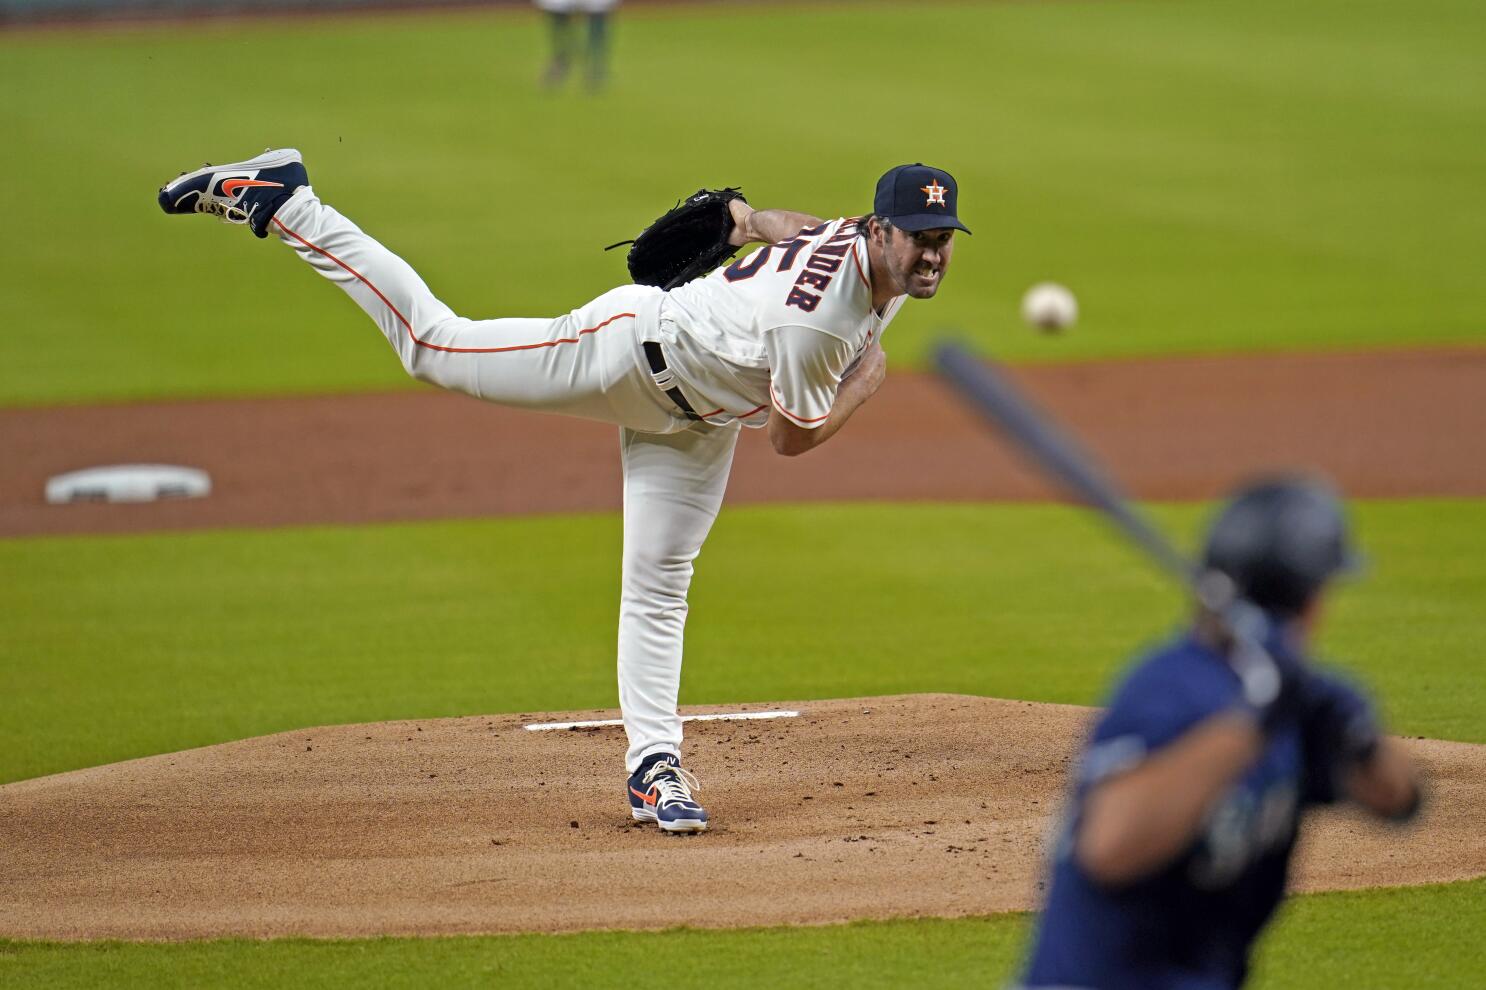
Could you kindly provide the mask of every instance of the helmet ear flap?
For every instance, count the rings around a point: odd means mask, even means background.
[[[1224,573],[1233,581],[1240,595],[1262,608],[1283,615],[1299,614],[1331,577],[1356,565],[1342,504],[1327,484],[1301,477],[1279,477],[1246,485],[1224,506],[1209,529],[1204,552],[1204,566]]]

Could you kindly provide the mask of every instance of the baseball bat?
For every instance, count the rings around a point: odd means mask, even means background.
[[[1229,659],[1243,682],[1246,696],[1255,704],[1267,704],[1279,691],[1279,672],[1261,644],[1265,622],[1261,612],[1236,596],[1232,582],[1222,573],[1203,570],[1173,546],[1165,534],[1140,513],[1094,458],[1013,383],[1001,368],[977,358],[958,343],[945,342],[935,347],[935,368],[982,417],[999,428],[1017,449],[1056,481],[1078,501],[1097,510],[1151,560],[1193,596],[1233,644]]]
[[[1183,584],[1194,588],[1198,573],[1192,564],[1135,508],[1094,459],[1015,386],[1004,370],[979,360],[960,345],[945,342],[935,350],[935,366],[967,402],[1011,439],[1019,450],[1052,476],[1077,500],[1103,513],[1159,566]]]

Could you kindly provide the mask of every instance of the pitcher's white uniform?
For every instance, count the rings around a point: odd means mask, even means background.
[[[873,312],[867,250],[854,218],[829,221],[778,244],[761,247],[724,269],[670,291],[635,285],[619,287],[559,318],[472,320],[454,315],[409,266],[303,187],[277,211],[270,227],[320,273],[338,284],[374,319],[414,378],[495,402],[619,424],[624,478],[624,551],[618,645],[619,698],[628,737],[627,769],[633,772],[648,753],[681,751],[682,723],[676,713],[691,567],[721,506],[739,426],[763,427],[772,404],[799,427],[814,428],[826,420],[843,376],[898,312],[903,296],[892,299],[880,314]],[[654,374],[643,346],[659,343],[667,369]],[[702,420],[692,420],[666,395],[677,387]]]

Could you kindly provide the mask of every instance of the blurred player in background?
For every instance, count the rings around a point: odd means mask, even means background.
[[[587,22],[582,53],[585,61],[585,78],[589,89],[601,89],[608,77],[609,19],[619,0],[536,0],[537,6],[548,13],[552,54],[543,77],[544,86],[555,89],[566,81],[577,60],[579,50],[576,21],[580,16]]]
[[[1246,978],[1251,945],[1283,897],[1289,862],[1303,811],[1309,806],[1349,800],[1380,817],[1403,821],[1416,811],[1420,795],[1409,760],[1397,742],[1381,736],[1372,705],[1357,689],[1306,660],[1307,647],[1321,613],[1326,584],[1352,561],[1341,504],[1323,486],[1282,478],[1243,489],[1219,514],[1207,538],[1204,565],[1228,576],[1255,610],[1247,616],[1281,676],[1274,700],[1260,707],[1246,702],[1226,632],[1212,618],[1200,616],[1191,628],[1138,663],[1119,687],[1082,755],[1069,808],[1053,852],[1051,887],[1024,977],[1024,987],[1100,990],[1213,990],[1240,986]]]

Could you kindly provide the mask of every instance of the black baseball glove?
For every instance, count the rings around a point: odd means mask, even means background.
[[[633,240],[610,245],[605,251],[630,243],[627,262],[632,280],[637,284],[657,286],[668,290],[709,272],[734,255],[738,248],[727,241],[735,228],[729,204],[736,199],[745,199],[738,188],[726,188],[719,190],[700,190],[657,219]]]

